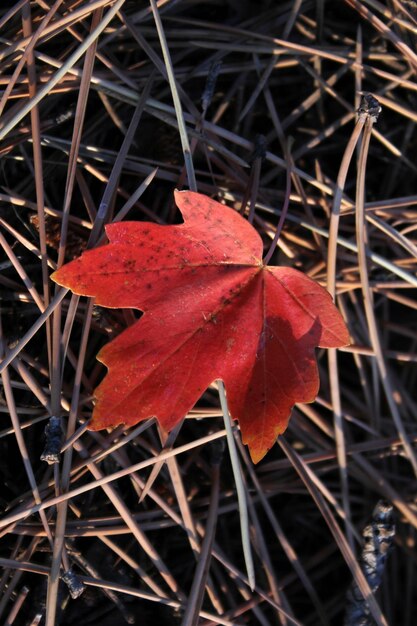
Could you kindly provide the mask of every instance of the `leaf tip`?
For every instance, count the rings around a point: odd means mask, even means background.
[[[62,280],[61,275],[62,271],[61,273],[61,271],[62,268],[56,270],[50,275],[50,279],[57,284],[61,286],[66,286]]]
[[[65,264],[55,271],[50,275],[50,279],[57,284],[61,286],[81,295],[86,295],[77,290],[77,283],[74,279],[73,271],[73,267],[79,262],[79,259],[75,259],[75,260]]]
[[[242,442],[248,446],[250,456],[254,464],[259,463],[273,447],[277,441],[278,437],[284,434],[287,429],[292,410],[288,415],[287,419],[283,420],[273,428],[273,432],[271,432],[265,437],[253,436],[245,438],[242,434]]]

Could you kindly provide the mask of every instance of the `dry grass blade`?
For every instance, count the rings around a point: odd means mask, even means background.
[[[183,157],[187,172],[189,188],[193,191],[197,191],[197,186],[192,158],[192,154],[189,143],[187,131],[183,115],[181,103],[178,92],[170,54],[157,5],[155,0],[150,0],[150,4],[153,14],[163,54],[166,70],[174,104],[183,153]]]
[[[344,191],[349,166],[365,122],[364,116],[360,116],[345,150],[337,178],[330,218],[327,263],[327,279],[326,288],[335,300],[336,294],[337,246],[341,203]],[[354,542],[350,527],[351,516],[348,479],[346,448],[339,379],[339,371],[336,349],[328,349],[329,377],[336,442],[341,481],[343,505],[347,522],[345,527],[346,533],[351,549],[354,550]]]
[[[283,438],[280,438],[279,443],[287,455],[296,470],[300,476],[320,510],[323,517],[327,522],[336,542],[353,574],[358,588],[369,605],[370,610],[377,624],[383,626],[388,626],[387,622],[378,605],[367,582],[352,553],[347,542],[331,512],[330,509],[318,490],[316,489],[312,480],[309,468],[303,463],[301,458],[288,446]]]
[[[365,132],[358,165],[358,176],[356,202],[357,208],[356,231],[358,246],[358,260],[361,279],[364,305],[369,331],[370,340],[375,354],[381,380],[389,407],[402,441],[409,460],[417,477],[417,459],[414,451],[405,429],[398,406],[399,400],[399,394],[395,391],[390,374],[387,368],[374,312],[374,304],[369,282],[366,255],[367,235],[364,215],[365,175],[371,130],[374,121],[371,115],[366,118]]]
[[[105,17],[96,28],[70,57],[60,68],[44,87],[40,89],[34,98],[33,98],[16,113],[0,130],[0,140],[7,136],[10,131],[46,96],[65,75],[68,70],[72,68],[101,33],[112,19],[119,9],[124,4],[125,0],[117,0],[116,4],[108,11]]]
[[[0,521],[0,528],[4,528],[18,520],[23,519],[29,515],[53,506],[61,502],[69,500],[74,497],[81,494],[94,489],[99,486],[106,485],[110,483],[144,468],[151,466],[155,463],[164,460],[213,441],[226,435],[225,430],[223,430],[196,440],[190,444],[186,444],[160,454],[157,459],[152,458],[134,465],[130,466],[126,469],[101,477],[90,483],[61,495],[53,497],[48,500],[44,500],[41,504],[30,507],[24,510],[9,516]]]
[[[208,575],[217,519],[219,494],[220,476],[220,467],[222,454],[222,450],[213,450],[211,455],[216,455],[217,458],[212,459],[212,479],[210,499],[210,506],[208,512],[206,527],[196,570],[194,576],[189,598],[182,621],[182,626],[192,626],[198,622],[198,616],[200,612],[204,596],[205,587]]]
[[[145,486],[140,496],[139,502],[142,502],[144,500],[159,474],[164,464],[162,461],[155,464],[149,476]],[[162,451],[167,450],[171,450],[173,446],[181,428],[182,424],[181,423],[176,427],[164,438],[163,443],[163,447]]]

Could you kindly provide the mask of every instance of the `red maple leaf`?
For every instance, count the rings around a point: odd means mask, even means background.
[[[292,407],[297,402],[312,402],[318,393],[319,383],[314,347],[338,347],[349,343],[348,332],[327,291],[302,273],[291,268],[265,266],[262,261],[262,241],[256,230],[239,214],[203,195],[192,192],[176,192],[175,198],[185,220],[184,224],[167,226],[136,222],[114,223],[106,227],[109,244],[87,252],[53,274],[53,280],[80,295],[94,296],[100,306],[137,308],[144,312],[143,317],[100,351],[98,358],[110,370],[95,392],[97,399],[90,428],[97,430],[123,423],[131,425],[154,415],[168,431],[185,416],[209,385],[216,379],[224,380],[231,416],[239,421],[243,442],[248,445],[254,463],[260,460],[287,426]]]

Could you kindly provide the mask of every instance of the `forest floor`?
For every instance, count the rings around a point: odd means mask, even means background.
[[[61,0],[50,2],[21,0],[0,6],[0,246],[0,355],[1,359],[0,424],[0,623],[14,626],[160,625],[366,625],[413,626],[417,612],[416,586],[417,472],[417,326],[416,322],[417,202],[417,6],[415,2],[366,0],[276,2],[240,0],[201,1]],[[102,308],[59,287],[48,278],[53,271],[102,239],[105,224],[120,219],[168,224],[182,221],[173,202],[173,189],[188,189],[191,170],[195,171],[197,190],[247,215],[251,211],[267,252],[284,210],[285,220],[271,263],[297,268],[333,292],[352,339],[350,345],[337,351],[317,350],[321,384],[316,402],[296,405],[287,431],[258,465],[253,465],[235,427],[239,472],[245,488],[255,585],[251,590],[243,552],[236,485],[227,445],[220,466],[212,461],[212,443],[224,427],[217,386],[213,384],[170,436],[152,419],[134,427],[95,432],[87,430],[94,403],[94,390],[107,371],[95,358],[100,348],[138,318],[138,311]],[[60,417],[64,440],[60,464],[44,461],[45,430],[52,416]],[[362,566],[364,538],[371,562]],[[124,476],[102,480],[126,468]]]

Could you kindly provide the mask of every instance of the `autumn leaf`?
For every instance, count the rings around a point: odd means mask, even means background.
[[[106,227],[109,244],[87,252],[52,275],[53,280],[80,295],[95,296],[98,306],[139,308],[145,315],[101,350],[97,358],[108,367],[108,374],[96,390],[96,403],[90,428],[97,430],[123,423],[131,425],[155,415],[163,427],[169,431],[185,416],[209,385],[216,379],[224,380],[231,416],[239,422],[243,443],[248,444],[253,462],[258,462],[286,429],[292,407],[297,402],[312,402],[318,393],[319,380],[314,347],[338,347],[349,343],[347,330],[327,291],[302,273],[291,268],[265,266],[262,261],[262,241],[256,230],[239,214],[203,195],[188,191],[175,193],[176,202],[184,218],[184,224],[166,226],[137,222],[114,223]]]

